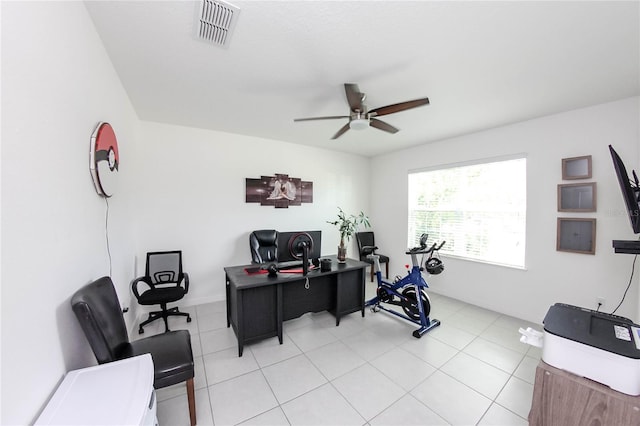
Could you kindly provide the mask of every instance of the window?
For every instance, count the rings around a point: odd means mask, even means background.
[[[526,199],[526,158],[511,159],[408,173],[409,210],[408,231],[408,246],[416,246],[422,233],[430,234],[428,242],[447,241],[440,253],[472,260],[523,268],[525,255]]]

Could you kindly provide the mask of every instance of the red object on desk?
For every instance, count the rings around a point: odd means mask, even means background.
[[[243,269],[247,275],[267,274],[269,270],[258,267],[248,267]],[[302,274],[304,269],[300,268],[298,269],[285,269],[277,271],[280,273],[289,273]],[[312,265],[307,269],[310,271],[316,269],[316,267]]]

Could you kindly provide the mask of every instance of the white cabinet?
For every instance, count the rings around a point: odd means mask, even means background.
[[[139,425],[150,426],[157,425],[155,392],[153,388],[154,370],[151,354],[145,354],[139,356],[69,372],[65,377],[34,425]]]

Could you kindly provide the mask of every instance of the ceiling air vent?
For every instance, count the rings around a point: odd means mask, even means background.
[[[228,3],[218,0],[202,0],[198,20],[197,37],[202,40],[206,41],[225,48],[229,46],[231,36],[240,12],[239,8]]]

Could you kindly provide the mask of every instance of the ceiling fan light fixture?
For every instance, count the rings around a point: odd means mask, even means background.
[[[349,125],[350,129],[355,130],[361,130],[365,129],[369,127],[369,120],[366,118],[353,118],[349,123]]]

